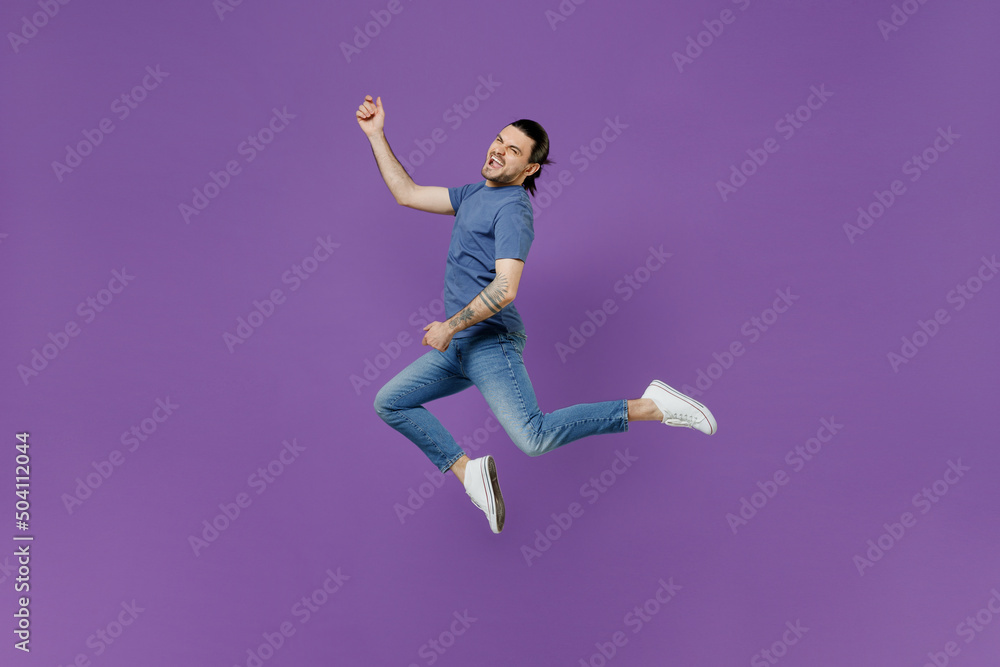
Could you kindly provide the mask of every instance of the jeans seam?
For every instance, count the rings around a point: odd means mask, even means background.
[[[605,422],[622,423],[623,419],[621,417],[607,418],[589,418],[581,419],[558,426],[547,429],[536,430],[533,426],[530,420],[526,420],[526,425],[537,438],[544,438],[545,434],[557,429],[562,429],[576,425],[591,422]],[[523,414],[528,417],[528,412],[519,385],[516,380],[510,360],[501,335],[500,345],[506,361],[511,375],[512,382],[517,392]],[[625,424],[625,429],[627,432],[627,407],[624,420]],[[539,410],[544,419],[544,411]],[[627,406],[627,402],[623,402],[623,406]],[[513,331],[508,335],[514,335]]]
[[[530,421],[526,405],[514,372],[509,356],[505,347],[502,335],[500,338],[500,346],[507,364],[513,386],[516,390],[522,413],[526,419],[526,425],[533,433],[538,434],[532,425]]]
[[[462,453],[450,461],[446,460],[444,469],[438,469],[442,471],[440,472],[445,472],[451,468],[456,462],[464,456],[466,455],[463,449]]]
[[[446,458],[447,454],[441,448],[439,444],[425,431],[416,424],[411,418],[404,414],[399,414],[399,417],[407,421],[414,429],[422,434],[430,444],[434,446],[442,458]]]
[[[402,393],[395,395],[389,407],[394,411],[398,411],[395,404],[401,399],[412,394],[421,389],[423,389],[438,383],[455,378],[463,378],[464,376],[457,374],[453,374],[420,385],[405,393]]]
[[[540,436],[541,435],[558,428],[563,428],[589,422],[620,422],[620,418],[587,418],[585,419],[580,419],[573,422],[569,422],[560,426],[539,431]]]
[[[455,459],[450,462],[447,461],[447,454],[435,440],[413,420],[408,416],[403,414],[403,410],[412,408],[400,409],[396,407],[397,402],[403,398],[419,390],[447,380],[465,377],[458,374],[451,374],[451,375],[418,385],[406,393],[400,393],[395,395],[388,407],[401,418],[405,420],[412,426],[414,430],[422,434],[428,443],[434,446],[441,457],[444,458],[448,466],[442,472],[448,470],[454,463],[464,455],[464,451]]]

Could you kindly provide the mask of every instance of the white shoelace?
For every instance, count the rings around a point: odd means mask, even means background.
[[[692,415],[676,415],[676,414],[664,418],[663,423],[674,426],[686,426],[691,427],[701,419]]]

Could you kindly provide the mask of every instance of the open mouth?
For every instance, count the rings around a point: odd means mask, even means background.
[[[495,169],[503,167],[503,162],[498,159],[495,155],[491,155],[488,162],[488,166]]]

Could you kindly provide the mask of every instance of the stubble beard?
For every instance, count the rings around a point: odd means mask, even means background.
[[[498,184],[505,185],[512,183],[516,180],[516,176],[505,172],[501,170],[493,176],[488,176],[488,162],[481,171],[481,175],[486,179]]]

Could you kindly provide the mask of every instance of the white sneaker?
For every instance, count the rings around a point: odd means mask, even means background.
[[[658,380],[653,380],[641,397],[652,399],[663,415],[662,423],[672,426],[689,427],[709,435],[717,432],[717,422],[709,409],[701,403]]]
[[[470,460],[466,466],[464,482],[466,492],[470,497],[473,503],[487,514],[493,533],[500,533],[503,528],[505,516],[504,505],[498,481],[495,463],[492,456],[487,455],[481,458]]]

